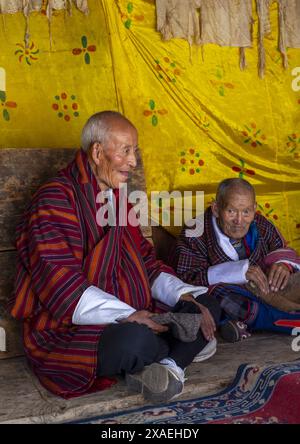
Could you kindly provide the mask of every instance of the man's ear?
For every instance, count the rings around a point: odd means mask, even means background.
[[[219,213],[218,206],[215,200],[211,205],[213,215],[217,218],[219,217]]]
[[[103,147],[101,143],[97,142],[96,142],[91,146],[90,153],[92,158],[94,162],[98,167],[100,163],[101,163],[103,155]]]

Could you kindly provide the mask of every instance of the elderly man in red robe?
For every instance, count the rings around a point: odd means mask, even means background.
[[[17,231],[18,264],[14,297],[10,302],[12,316],[23,320],[23,335],[25,352],[32,368],[43,385],[54,393],[66,398],[92,391],[109,383],[109,377],[119,374],[125,375],[129,389],[142,392],[145,399],[151,402],[166,401],[182,393],[184,382],[184,369],[197,357],[201,360],[208,356],[207,347],[213,339],[220,312],[219,304],[207,296],[205,287],[186,284],[177,277],[172,269],[156,259],[153,247],[143,236],[137,223],[101,225],[98,211],[105,202],[99,204],[98,193],[104,192],[108,201],[119,211],[119,189],[128,179],[130,173],[136,165],[136,154],[138,147],[138,133],[132,123],[119,113],[105,110],[94,115],[87,121],[82,133],[82,147],[77,153],[75,160],[37,191]],[[171,334],[167,327],[152,320],[153,312],[157,311],[157,302],[164,304],[164,310],[201,313],[201,322],[196,339],[191,342],[183,342]]]
[[[295,251],[287,247],[286,242],[276,227],[263,216],[256,212],[256,202],[255,191],[251,184],[244,179],[236,178],[223,180],[219,185],[215,202],[206,211],[204,217],[204,233],[186,236],[187,232],[185,228],[177,241],[174,267],[179,277],[190,284],[210,286],[210,294],[216,296],[220,301],[224,316],[221,322],[220,331],[223,337],[229,341],[234,342],[250,336],[249,330],[260,330],[277,331],[290,333],[292,328],[300,325],[300,313],[289,313],[281,311],[257,298],[249,288],[244,285],[249,282],[259,289],[262,295],[281,290],[286,287],[290,275],[300,270],[300,259]]]

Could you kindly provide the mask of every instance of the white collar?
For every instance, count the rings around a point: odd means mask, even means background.
[[[233,260],[236,261],[240,260],[237,252],[230,242],[230,238],[222,232],[218,226],[215,215],[212,215],[212,221],[214,230],[217,240],[218,244],[225,254]]]

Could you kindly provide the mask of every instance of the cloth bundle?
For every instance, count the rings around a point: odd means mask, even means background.
[[[173,336],[178,339],[184,342],[193,342],[197,337],[198,332],[200,327],[202,315],[195,313],[178,313],[168,312],[161,314],[155,314],[151,319],[161,325],[168,325]]]
[[[300,272],[296,272],[290,276],[287,286],[282,290],[276,291],[278,292],[271,291],[267,294],[265,294],[252,282],[246,284],[247,289],[253,293],[265,302],[274,307],[283,311],[289,312],[294,311],[300,311]]]

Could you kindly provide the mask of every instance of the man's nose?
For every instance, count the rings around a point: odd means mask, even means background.
[[[132,167],[130,168],[135,168],[137,164],[137,160],[136,155],[135,153],[131,153],[128,158],[128,164]]]
[[[242,213],[241,212],[237,212],[237,213],[234,220],[236,224],[241,224],[243,217]]]

